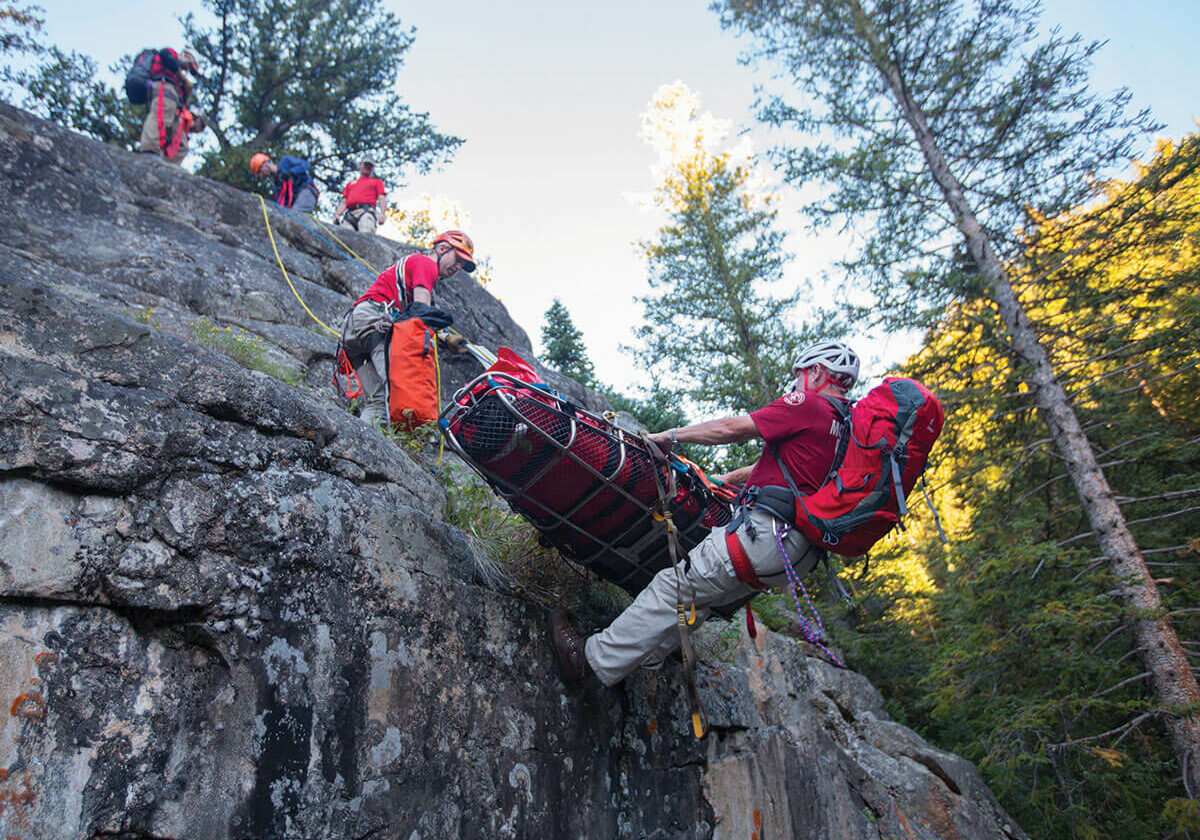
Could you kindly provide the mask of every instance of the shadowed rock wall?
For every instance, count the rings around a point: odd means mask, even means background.
[[[444,491],[426,467],[336,405],[324,392],[333,343],[311,327],[274,263],[257,198],[85,139],[0,104],[0,195],[6,208],[0,262],[0,836],[15,838],[739,838],[1021,838],[969,763],[934,748],[886,717],[879,696],[863,677],[828,666],[795,641],[770,634],[763,655],[732,628],[715,621],[699,635],[701,691],[714,729],[706,741],[692,740],[676,669],[636,676],[621,690],[562,686],[552,665],[540,607],[482,586],[464,535],[443,521]],[[271,211],[285,264],[309,306],[331,325],[370,280],[278,211]],[[457,275],[440,295],[468,337],[529,352],[528,340],[499,304],[467,276]],[[186,340],[199,316],[258,335],[274,363],[307,376],[312,387],[292,387]],[[351,234],[355,250],[380,268],[404,252],[392,243]],[[468,358],[446,362],[451,386],[479,372]],[[601,405],[600,398],[556,377],[584,404]]]

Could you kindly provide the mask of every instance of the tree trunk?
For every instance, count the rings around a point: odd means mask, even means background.
[[[1178,761],[1188,797],[1200,792],[1200,688],[1176,633],[1162,609],[1160,595],[1091,446],[1031,322],[1020,303],[1006,271],[983,228],[966,201],[962,186],[953,174],[921,110],[907,90],[897,66],[891,60],[858,1],[851,0],[856,30],[869,47],[871,58],[908,123],[975,262],[989,284],[992,298],[1009,333],[1011,346],[1033,371],[1027,380],[1077,492],[1099,544],[1133,618],[1134,637],[1143,666],[1149,672],[1156,701],[1165,714],[1166,729]]]

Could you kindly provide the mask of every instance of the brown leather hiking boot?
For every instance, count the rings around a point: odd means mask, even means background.
[[[562,669],[564,682],[569,683],[579,681],[593,672],[585,656],[585,637],[581,636],[571,624],[567,610],[559,608],[554,611],[550,619],[550,626],[554,648]]]

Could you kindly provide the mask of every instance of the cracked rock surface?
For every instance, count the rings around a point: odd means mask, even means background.
[[[620,690],[562,686],[552,661],[541,607],[480,585],[469,543],[443,519],[444,490],[424,466],[348,413],[325,394],[333,341],[313,330],[275,265],[257,198],[83,138],[0,103],[0,194],[8,210],[0,250],[0,691],[0,836],[7,838],[212,838],[611,838],[1024,838],[967,761],[936,749],[887,717],[880,697],[863,677],[828,665],[794,640],[769,634],[764,653],[717,621],[699,634],[699,680],[713,733],[693,740],[676,668],[635,676]],[[284,262],[305,301],[331,324],[371,280],[286,216],[271,210]],[[528,338],[496,300],[463,274],[439,295],[464,333],[484,344],[529,352]],[[201,316],[259,337],[270,360],[314,383],[295,388],[190,342],[192,324]],[[378,268],[405,253],[400,245],[352,234],[346,241]],[[446,361],[447,392],[479,371],[462,357]],[[552,376],[583,405],[602,406],[600,396]]]

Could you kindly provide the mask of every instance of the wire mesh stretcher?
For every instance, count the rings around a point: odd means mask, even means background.
[[[651,456],[641,439],[604,418],[581,409],[544,384],[492,369],[464,386],[440,417],[448,445],[473,467],[514,510],[526,518],[563,554],[632,593],[639,592],[670,560],[657,486],[668,468],[675,471],[676,496],[668,504],[685,551],[700,542],[712,528],[725,525],[732,515],[730,502],[714,490],[693,464],[671,456],[668,466]]]

